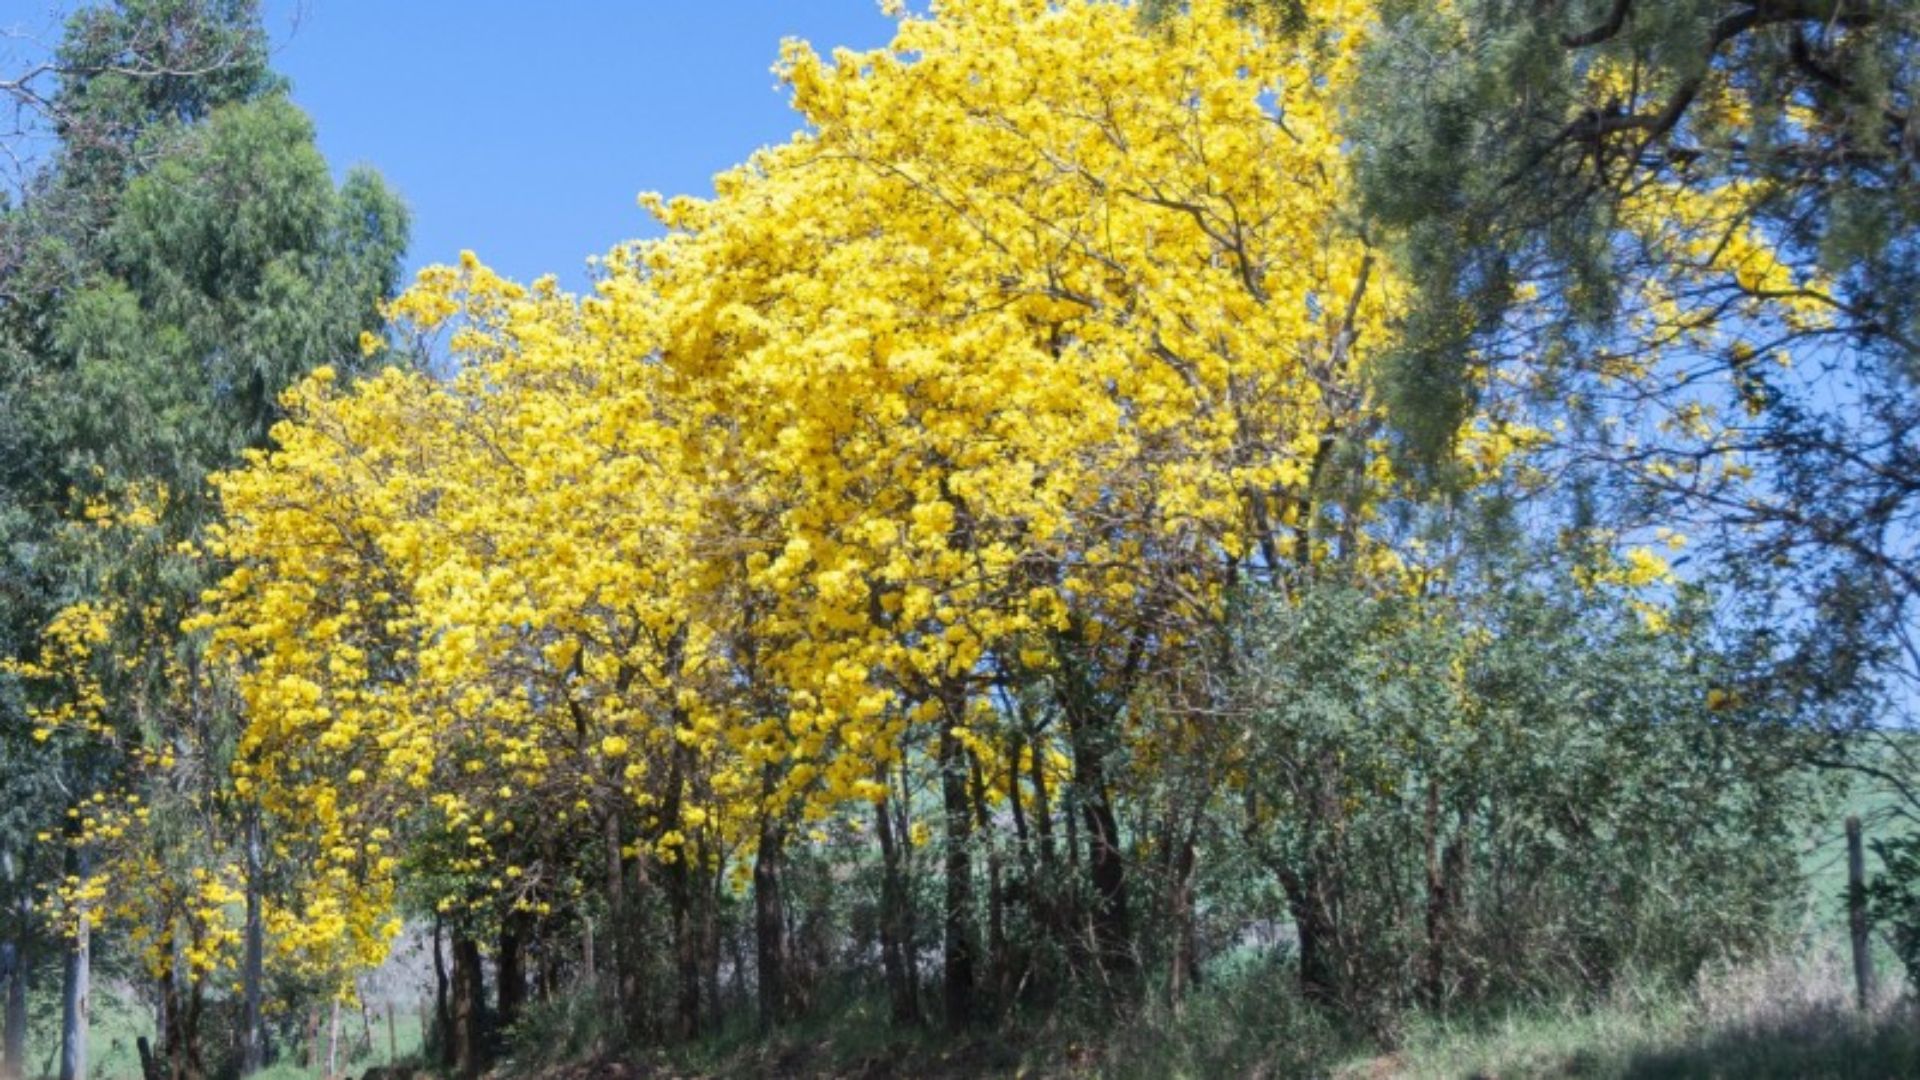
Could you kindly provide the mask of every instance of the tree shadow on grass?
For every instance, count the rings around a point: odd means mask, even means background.
[[[1636,1080],[1667,1080],[1671,1078],[1844,1078],[1865,1080],[1920,1077],[1920,1017],[1911,1008],[1895,1007],[1870,1015],[1832,1008],[1807,1009],[1762,1023],[1749,1023],[1701,1033],[1678,1045],[1634,1048],[1608,1062],[1598,1054],[1570,1063],[1569,1076],[1623,1076]]]

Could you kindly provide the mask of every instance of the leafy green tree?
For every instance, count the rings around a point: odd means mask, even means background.
[[[1891,0],[1558,0],[1542,4],[1470,0],[1453,5],[1387,4],[1368,51],[1351,125],[1365,217],[1403,259],[1414,293],[1401,346],[1381,379],[1411,457],[1445,478],[1450,437],[1466,407],[1502,393],[1553,437],[1554,460],[1577,523],[1622,533],[1653,525],[1688,533],[1710,570],[1768,609],[1750,645],[1772,661],[1746,690],[1794,707],[1798,720],[1839,726],[1822,762],[1869,766],[1852,729],[1903,711],[1920,681],[1913,622],[1920,595],[1920,393],[1920,290],[1920,142],[1913,114],[1920,8]]]
[[[12,659],[30,658],[40,629],[64,606],[91,598],[112,602],[119,660],[103,667],[109,727],[121,733],[107,745],[59,736],[43,748],[29,742],[25,710],[48,688],[33,685],[3,695],[9,754],[51,756],[41,774],[52,776],[5,826],[15,849],[60,819],[69,804],[105,789],[133,789],[166,823],[151,832],[181,874],[244,848],[257,872],[261,844],[248,811],[218,791],[231,752],[232,717],[221,693],[181,693],[181,676],[198,679],[197,645],[176,629],[206,583],[209,568],[175,548],[197,536],[209,517],[203,478],[267,442],[282,389],[324,362],[352,372],[361,362],[360,335],[380,327],[379,303],[396,288],[407,231],[405,209],[373,173],[359,169],[337,187],[315,145],[311,122],[284,97],[284,82],[266,67],[266,40],[251,0],[129,0],[77,12],[57,53],[58,90],[45,101],[58,146],[0,220],[0,469],[0,644]],[[120,547],[87,541],[84,508],[126,501],[136,493],[156,515],[137,541]],[[259,1065],[260,897],[249,890],[245,1057]],[[69,1017],[62,1073],[84,1073],[84,951],[69,959]],[[143,776],[134,766],[139,747],[166,749],[169,776]],[[194,1030],[168,1032],[167,1050],[199,1065]],[[209,837],[222,850],[160,842],[165,837]],[[73,869],[34,865],[40,881]]]
[[[1405,1007],[1576,989],[1599,990],[1628,969],[1689,979],[1703,961],[1770,942],[1796,889],[1795,844],[1810,794],[1785,731],[1752,708],[1729,709],[1713,689],[1734,662],[1713,648],[1706,625],[1683,608],[1658,632],[1618,598],[1523,579],[1415,597],[1373,595],[1335,581],[1306,585],[1291,602],[1253,597],[1244,607],[1239,701],[1253,746],[1244,833],[1253,864],[1273,876],[1295,921],[1302,988],[1383,1032]]]

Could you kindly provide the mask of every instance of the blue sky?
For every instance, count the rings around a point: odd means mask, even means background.
[[[274,66],[293,80],[293,98],[315,118],[321,148],[338,173],[358,163],[374,166],[404,196],[414,216],[409,269],[449,260],[470,247],[497,270],[523,280],[554,271],[570,289],[583,286],[585,259],[618,241],[652,232],[634,197],[641,191],[708,194],[711,176],[766,144],[784,140],[800,124],[770,71],[783,36],[804,37],[824,52],[836,45],[870,49],[890,39],[892,26],[873,0],[560,0],[545,4],[408,0],[265,0],[264,18],[275,47]]]

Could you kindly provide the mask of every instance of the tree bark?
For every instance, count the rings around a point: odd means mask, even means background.
[[[686,836],[682,828],[683,840],[663,870],[670,916],[675,965],[675,1035],[682,1040],[692,1040],[700,1033],[700,959],[699,938],[693,911],[696,888],[694,838]],[[681,829],[683,800],[688,776],[687,749],[676,742],[668,786],[669,794],[662,818]]]
[[[944,816],[945,882],[943,1001],[947,1025],[956,1031],[968,1027],[974,1019],[975,969],[975,926],[971,855],[972,817],[967,787],[967,761],[964,749],[950,726],[940,733],[938,752]],[[961,718],[958,710],[949,709],[942,723],[957,724]]]
[[[581,941],[583,974],[585,983],[591,986],[599,980],[596,965],[594,927],[593,920],[589,917],[581,919]]]
[[[758,1007],[760,1025],[767,1030],[785,1022],[787,1009],[787,990],[785,976],[784,902],[782,892],[782,866],[784,831],[772,812],[763,810],[753,874],[754,887]],[[771,765],[763,787],[771,786]]]
[[[31,901],[21,887],[19,868],[13,851],[0,852],[0,872],[4,877],[14,910],[11,928],[13,936],[0,944],[0,973],[4,973],[5,999],[0,1008],[4,1018],[0,1023],[0,1080],[21,1080],[26,1074],[27,986],[31,960],[27,942]]]
[[[1097,964],[1111,976],[1129,977],[1135,968],[1131,946],[1131,930],[1124,854],[1121,848],[1120,830],[1104,768],[1104,757],[1093,721],[1087,718],[1073,722],[1069,713],[1075,763],[1075,781],[1087,834],[1088,868],[1093,890],[1094,909],[1091,916]]]
[[[1328,1005],[1338,1000],[1339,989],[1334,955],[1336,928],[1326,900],[1323,883],[1314,876],[1283,872],[1280,878],[1295,925],[1298,942],[1299,981],[1303,995],[1312,1001]]]
[[[992,833],[987,803],[984,767],[976,755],[969,753],[975,829],[986,841],[988,872],[988,960],[989,982],[997,999],[993,1007],[999,1007],[1008,995],[1010,966],[1008,962],[1004,914],[1004,885],[999,845]]]
[[[617,1014],[624,1019],[630,1038],[654,1031],[654,1025],[647,997],[641,950],[642,943],[637,922],[642,908],[637,898],[629,898],[627,885],[628,861],[622,853],[624,837],[618,813],[610,812],[604,824],[606,855],[606,884],[609,912],[604,951]]]
[[[246,924],[244,948],[240,972],[240,1074],[247,1077],[267,1066],[267,1031],[261,1020],[261,983],[265,977],[265,952],[267,933],[261,914],[261,895],[265,873],[265,862],[258,807],[248,807],[246,818]]]
[[[19,939],[0,942],[0,970],[5,974],[4,1026],[0,1039],[0,1080],[22,1080],[26,1073],[25,1055],[27,974],[29,960],[24,943],[24,932]]]
[[[1190,830],[1182,839],[1171,865],[1170,919],[1173,933],[1173,951],[1169,965],[1169,1001],[1178,1009],[1188,989],[1197,982],[1198,969],[1195,930],[1193,882],[1196,866],[1196,849],[1193,835]]]
[[[197,979],[191,982],[183,999],[175,972],[181,965],[177,964],[160,981],[164,1021],[163,1028],[164,1052],[169,1080],[201,1080],[205,1073],[199,1040],[200,1019],[204,1001],[204,988]]]
[[[497,965],[497,1008],[498,1022],[502,1028],[510,1026],[519,1019],[526,995],[525,942],[525,913],[513,912],[503,918],[499,938]]]
[[[880,928],[883,964],[893,1022],[904,1025],[915,1024],[919,1021],[916,980],[908,961],[913,946],[908,911],[908,883],[905,877],[904,854],[900,847],[906,838],[896,836],[888,797],[875,804],[875,820],[883,858]]]
[[[59,1080],[85,1080],[88,1074],[88,1044],[90,1009],[90,914],[83,906],[77,916],[77,924],[67,949],[63,986],[62,1033]],[[84,861],[70,857],[70,862],[84,879],[87,868]]]
[[[478,942],[456,929],[452,947],[453,964],[452,981],[452,1021],[450,1039],[452,1046],[452,1069],[457,1076],[466,1077],[477,1076],[485,1064],[484,1012],[485,1007],[481,960]]]
[[[265,1036],[262,1014],[263,997],[264,931],[262,901],[264,868],[263,845],[258,809],[249,806],[245,825],[246,885],[242,988],[243,1004],[241,1024],[242,1057],[240,1069],[242,1077],[263,1069],[265,1062]]]
[[[1427,785],[1423,835],[1427,892],[1426,915],[1426,946],[1422,977],[1421,997],[1429,1008],[1437,1007],[1443,995],[1444,988],[1446,885],[1439,845],[1440,793],[1437,779],[1430,779]]]
[[[441,947],[443,928],[442,919],[436,913],[431,942],[432,959],[435,978],[434,1027],[429,1041],[437,1043],[441,1066],[448,1068],[454,1067],[456,1055],[449,978]]]

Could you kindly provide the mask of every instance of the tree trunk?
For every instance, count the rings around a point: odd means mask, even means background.
[[[902,887],[900,911],[900,933],[906,968],[906,984],[913,996],[914,1012],[912,1019],[917,1022],[920,1017],[918,998],[923,983],[921,979],[917,898],[913,887],[916,879],[916,858],[911,841],[910,788],[907,763],[904,759],[900,762],[898,797],[889,799],[897,850],[900,854],[900,875],[898,879]]]
[[[773,813],[764,809],[753,873],[754,887],[758,1005],[760,1025],[769,1030],[785,1021],[787,1008],[787,990],[785,979],[784,903],[782,893],[782,864],[784,832]],[[769,765],[767,786],[771,783],[771,769]]]
[[[1169,966],[1169,1001],[1178,1009],[1188,989],[1197,982],[1197,953],[1195,940],[1193,883],[1196,866],[1196,852],[1194,839],[1191,830],[1182,840],[1171,866],[1170,918],[1173,936],[1173,951]]]
[[[984,767],[976,755],[968,753],[971,764],[971,787],[975,828],[986,841],[988,869],[988,957],[989,982],[997,999],[993,1007],[1000,1007],[1008,996],[1010,967],[1008,963],[1004,913],[1004,886],[999,845],[992,833],[987,803]]]
[[[687,748],[676,742],[668,784],[668,796],[661,818],[681,831],[684,838],[679,847],[671,852],[671,861],[666,863],[664,871],[675,963],[675,1035],[682,1040],[693,1040],[700,1032],[700,971],[698,934],[693,911],[696,890],[695,849],[692,837],[685,836],[682,824],[682,810],[689,769]]]
[[[967,788],[967,763],[965,751],[949,726],[940,733],[939,752],[944,823],[945,883],[943,996],[946,1021],[951,1030],[965,1029],[972,1023],[974,1011],[975,966],[975,938],[971,852],[972,817]],[[960,719],[960,710],[950,708],[943,724],[957,724]]]
[[[604,935],[606,959],[605,966],[608,971],[617,1013],[626,1023],[631,1038],[653,1031],[653,1020],[646,997],[639,928],[636,924],[640,908],[637,901],[629,901],[627,886],[627,861],[622,851],[624,839],[619,815],[610,812],[604,824],[606,855],[606,885],[608,900],[608,926]]]
[[[15,930],[19,939],[0,942],[0,969],[5,976],[4,1024],[0,1038],[0,1080],[22,1080],[26,1073],[25,1044],[27,1017],[27,983],[29,959],[24,942],[25,937],[23,924]]]
[[[448,1068],[454,1067],[456,1052],[448,971],[441,949],[443,926],[441,918],[436,913],[431,942],[432,959],[435,978],[434,1023],[429,1041],[437,1044],[441,1066]]]
[[[167,970],[157,979],[158,1005],[157,1027],[161,1053],[165,1062],[164,1071],[170,1080],[180,1074],[183,1069],[182,1053],[185,1041],[179,1029],[181,1012],[175,976],[177,957],[171,960]]]
[[[184,1080],[199,1080],[206,1075],[201,1039],[205,1006],[205,982],[203,978],[195,978],[191,984],[186,1005],[186,1013],[182,1027],[183,1055],[186,1065]]]
[[[1312,1001],[1328,1005],[1338,1000],[1339,989],[1334,955],[1336,928],[1327,904],[1323,884],[1310,875],[1305,877],[1287,871],[1281,875],[1281,881],[1295,925],[1298,942],[1299,979],[1303,995]]]
[[[875,818],[883,859],[880,928],[883,966],[893,1020],[897,1025],[917,1024],[919,1019],[916,982],[907,959],[913,946],[907,911],[909,885],[905,879],[904,855],[901,849],[904,838],[896,836],[888,798],[875,804]]]
[[[476,1077],[484,1065],[484,992],[479,947],[475,940],[456,929],[453,942],[452,1003],[452,1022],[450,1036],[452,1047],[452,1070],[460,1077]]]
[[[63,986],[62,1033],[59,1080],[85,1080],[88,1074],[87,1058],[90,1011],[90,915],[83,907],[78,914],[76,928],[67,950]],[[74,862],[83,878],[87,870],[83,861]]]
[[[1444,971],[1446,890],[1439,844],[1440,793],[1437,779],[1430,779],[1427,785],[1423,832],[1427,894],[1426,913],[1426,945],[1422,976],[1421,997],[1429,1008],[1437,1007],[1443,995]]]
[[[525,944],[525,913],[513,912],[503,918],[499,938],[497,964],[497,1007],[498,1023],[502,1028],[509,1027],[519,1019],[526,996]]]
[[[691,844],[682,847],[666,871],[675,958],[676,997],[675,1008],[676,1036],[684,1041],[698,1037],[701,1022],[700,943],[693,910],[696,887]]]
[[[1031,743],[1030,771],[1034,790],[1033,824],[1038,838],[1038,847],[1041,869],[1049,878],[1049,885],[1054,872],[1056,859],[1052,828],[1052,809],[1045,773],[1045,750],[1037,736]]]
[[[258,1071],[265,1065],[265,1035],[262,1016],[263,994],[264,931],[262,905],[264,865],[261,825],[257,808],[249,807],[245,826],[246,884],[242,991],[243,1003],[241,1023],[242,1056],[240,1068],[242,1077]]]
[[[1092,924],[1096,962],[1109,976],[1130,977],[1134,969],[1125,865],[1118,822],[1104,770],[1103,754],[1090,720],[1070,725],[1074,728],[1075,779],[1087,833],[1088,867],[1093,890]]]
[[[12,849],[0,849],[0,878],[4,879],[6,901],[11,907],[11,937],[0,943],[0,979],[4,988],[4,1001],[0,1003],[0,1080],[22,1080],[26,1074],[27,983],[31,960],[27,945],[31,911],[31,901],[20,880],[20,868]]]
[[[581,922],[581,941],[583,974],[585,983],[590,986],[596,983],[598,979],[596,964],[594,926],[591,918],[583,918]]]

